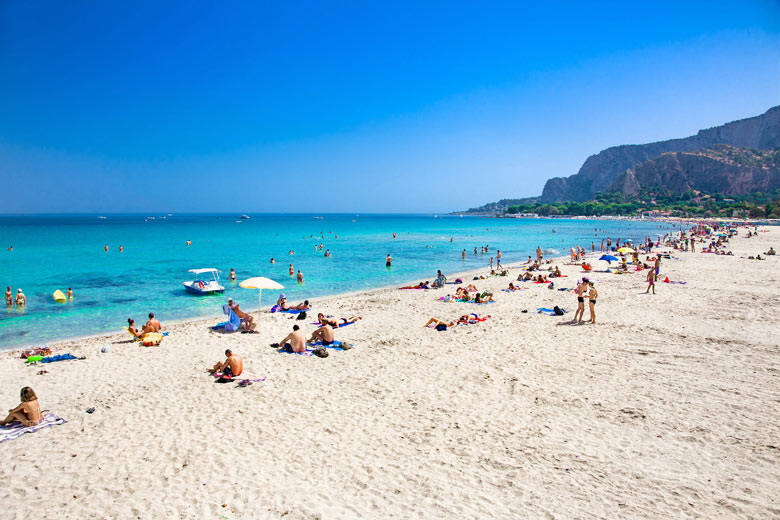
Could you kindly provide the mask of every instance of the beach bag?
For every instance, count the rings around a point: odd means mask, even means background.
[[[447,325],[445,324],[439,324],[434,328],[438,331],[443,331],[447,330]]]
[[[314,355],[321,358],[325,358],[329,356],[329,352],[323,347],[319,347],[313,351]]]
[[[554,310],[553,308],[554,314],[559,316],[564,315],[564,311],[558,306],[554,306]]]

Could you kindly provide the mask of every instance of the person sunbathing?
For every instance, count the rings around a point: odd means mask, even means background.
[[[277,303],[281,310],[307,310],[310,308],[308,299],[302,303],[300,303],[294,306],[289,305],[285,296],[283,294],[279,299]]]
[[[776,255],[776,251],[772,248],[774,247],[770,247],[768,251],[765,252],[765,255],[770,256],[772,256]]]
[[[527,272],[521,276],[519,275],[517,279],[519,281],[528,281],[533,279],[533,275],[529,272]]]
[[[515,291],[517,289],[512,282],[510,282],[508,288],[509,291]]]
[[[161,328],[161,323],[155,317],[154,313],[149,313],[149,319],[145,325],[144,329],[144,333],[149,332],[160,332]]]
[[[304,335],[297,324],[293,326],[293,331],[277,344],[272,344],[272,346],[281,345],[281,348],[290,352],[305,352],[306,348],[306,340]]]
[[[320,325],[327,324],[334,328],[338,328],[338,327],[353,323],[363,318],[360,316],[352,316],[348,318],[328,318],[322,313],[318,313],[318,321]]]
[[[455,322],[451,321],[446,321],[435,318],[430,318],[430,320],[426,323],[424,327],[429,328],[435,328],[440,325],[443,325],[449,327],[455,326]]]
[[[478,289],[472,284],[468,284],[465,289],[469,292],[478,292]]]
[[[493,297],[492,293],[487,292],[483,292],[483,293],[477,295],[475,299],[475,303],[486,303],[492,301],[493,301]]]
[[[226,359],[224,362],[218,362],[209,372],[213,373],[216,372],[222,372],[223,377],[230,378],[240,376],[243,371],[243,361],[241,357],[235,354],[229,349],[225,351]]]
[[[17,420],[25,426],[33,426],[38,424],[42,420],[42,415],[37,396],[31,387],[23,387],[20,392],[20,397],[21,403],[16,407],[9,410],[9,414],[4,420],[0,421],[0,426],[4,426]]]
[[[325,323],[321,327],[314,331],[311,337],[307,343],[311,344],[319,341],[326,346],[331,345],[335,340],[333,328],[329,324]]]
[[[232,299],[228,299],[228,305],[239,318],[244,325],[246,330],[254,330],[254,317],[239,309],[239,303],[234,303]]]
[[[555,266],[554,270],[553,271],[550,275],[550,277],[561,277],[562,275],[562,274],[558,266]]]

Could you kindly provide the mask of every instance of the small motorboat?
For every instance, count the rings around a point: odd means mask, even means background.
[[[224,292],[225,288],[219,284],[219,270],[212,268],[191,269],[188,271],[195,274],[196,280],[182,282],[188,292],[200,295],[205,295],[218,292]]]

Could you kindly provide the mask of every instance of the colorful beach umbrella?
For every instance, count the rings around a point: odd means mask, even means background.
[[[254,277],[245,280],[239,283],[240,287],[248,289],[257,289],[259,292],[258,302],[261,307],[262,289],[272,289],[277,290],[285,288],[280,284],[271,279],[264,277]],[[258,324],[260,317],[260,307],[258,310]]]
[[[623,247],[618,249],[618,252],[623,253],[632,253],[636,252],[631,248],[627,247]]]
[[[608,262],[609,263],[611,263],[611,261],[619,261],[619,259],[618,258],[611,255],[603,255],[598,259],[600,260],[604,260]]]

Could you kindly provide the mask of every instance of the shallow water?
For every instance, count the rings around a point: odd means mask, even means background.
[[[245,309],[257,308],[257,291],[242,289],[226,280],[231,267],[235,269],[239,280],[254,276],[266,276],[283,284],[288,298],[293,304],[306,298],[435,278],[437,268],[446,273],[486,267],[497,249],[502,251],[502,264],[526,260],[540,244],[551,256],[577,244],[589,248],[593,240],[597,250],[602,237],[641,239],[674,229],[670,224],[653,222],[551,219],[500,219],[422,215],[322,215],[322,220],[310,215],[252,215],[250,220],[239,220],[237,215],[198,215],[133,215],[107,215],[104,220],[95,215],[0,217],[0,285],[23,289],[28,302],[23,312],[13,308],[0,312],[0,349],[117,330],[131,317],[142,324],[151,310],[162,321],[219,314],[226,299],[233,296]],[[197,296],[186,293],[181,282],[192,279],[189,269],[211,267],[222,270],[224,295]],[[72,286],[76,298],[65,304],[56,303],[51,295],[57,288],[64,292]],[[300,287],[288,273],[290,262],[305,275],[305,283]],[[274,304],[279,293],[264,290],[263,307]],[[490,245],[490,255],[473,254],[473,248]],[[385,269],[385,254],[395,258],[391,270]],[[329,259],[314,246],[321,244],[333,254]],[[461,250],[467,249],[466,261],[461,261]]]

